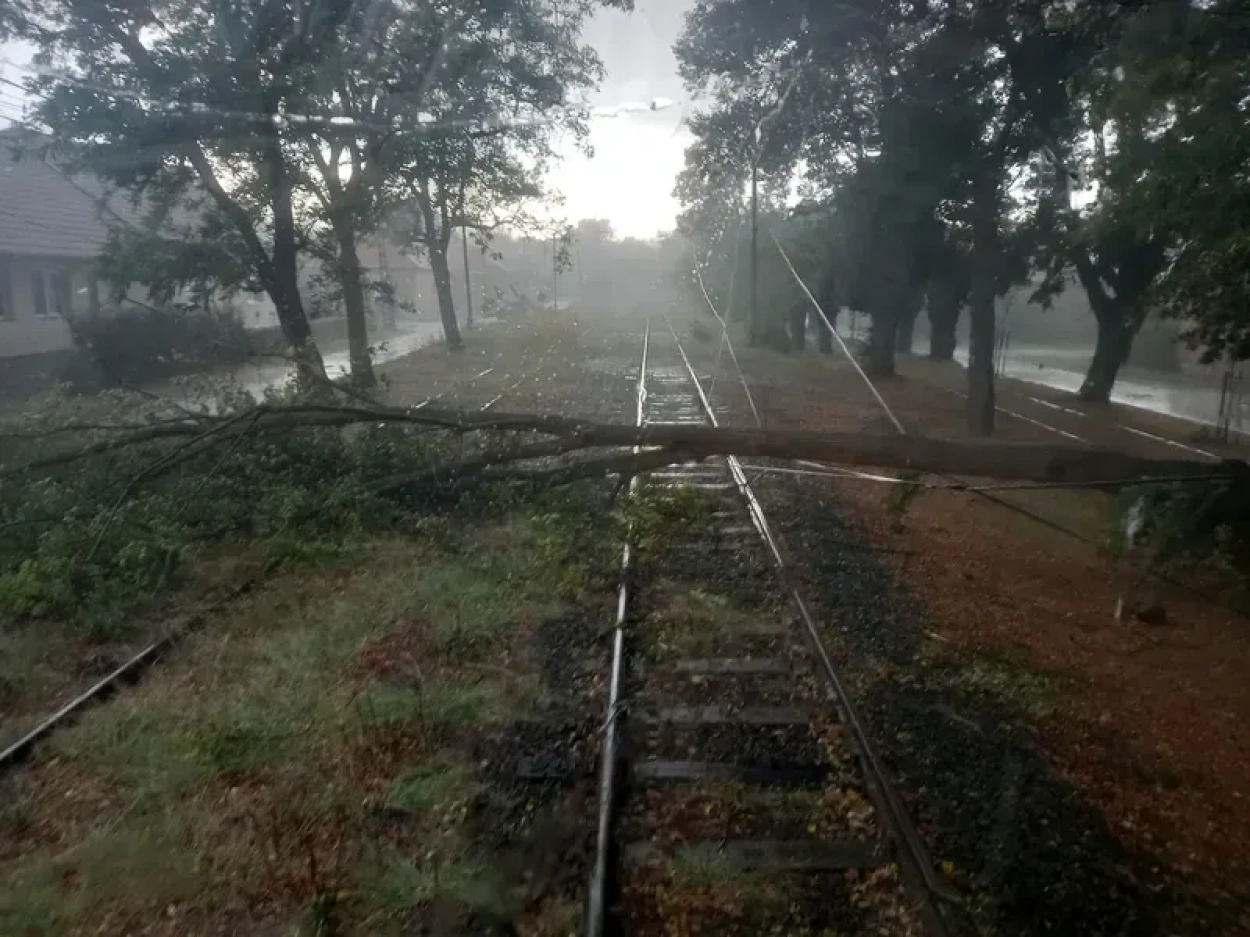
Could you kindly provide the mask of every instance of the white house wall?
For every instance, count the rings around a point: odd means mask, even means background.
[[[0,258],[0,263],[7,272],[7,278],[0,274],[0,285],[7,281],[6,311],[10,314],[0,320],[0,358],[49,353],[69,349],[73,344],[68,324],[59,316],[39,317],[35,315],[34,278],[36,271],[49,270],[69,273],[71,277],[71,305],[75,314],[87,314],[91,310],[89,268],[86,262],[63,259],[41,259],[9,256]]]

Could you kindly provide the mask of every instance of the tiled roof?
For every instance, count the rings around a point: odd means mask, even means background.
[[[106,241],[108,230],[101,216],[98,200],[64,174],[28,149],[19,155],[17,132],[9,130],[0,132],[0,253],[34,256],[52,256],[91,258],[98,254]]]

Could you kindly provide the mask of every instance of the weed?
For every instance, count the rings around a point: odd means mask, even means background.
[[[1072,678],[1068,675],[1042,670],[1024,663],[989,654],[980,654],[942,665],[939,680],[949,688],[990,698],[1015,713],[1033,719],[1043,718],[1054,712],[1066,692],[1070,689]]]
[[[692,534],[710,527],[715,506],[715,498],[706,491],[690,486],[670,486],[647,483],[621,511],[634,541],[642,554],[649,555],[679,540],[689,538]]]
[[[479,791],[480,785],[472,779],[468,771],[459,766],[425,766],[406,773],[392,784],[387,797],[388,804],[396,809],[412,813],[422,813],[435,810],[451,802],[471,798]]]
[[[178,583],[188,564],[214,543],[245,540],[258,542],[271,564],[320,562],[341,556],[366,537],[406,526],[416,506],[385,499],[374,487],[373,480],[431,458],[431,445],[423,435],[393,426],[346,433],[325,429],[298,430],[282,436],[246,439],[231,449],[207,448],[190,455],[160,442],[97,453],[65,467],[12,475],[0,491],[0,523],[7,531],[0,549],[0,612],[16,620],[50,618],[74,622],[98,639],[123,634],[135,608]],[[20,447],[0,447],[0,465],[9,470],[42,456],[58,454],[68,438],[80,446],[109,438],[97,431],[46,436]],[[26,435],[55,431],[77,415],[64,401],[54,400],[3,429]],[[113,420],[139,424],[171,418],[171,410],[131,399],[110,414]],[[156,470],[176,453],[179,459],[173,471]],[[236,406],[250,406],[254,401],[244,396]],[[101,409],[96,401],[83,407]]]
[[[453,902],[467,911],[504,915],[511,910],[512,898],[506,885],[488,864],[471,858],[445,859],[419,864],[407,856],[392,854],[384,858],[380,867],[372,872],[368,888],[379,906],[392,912],[411,910],[438,900]]]
[[[669,865],[670,878],[675,885],[687,887],[703,887],[719,885],[731,882],[747,884],[751,876],[740,865],[735,863],[727,856],[706,851],[680,850],[672,858]]]
[[[362,708],[381,724],[422,722],[435,725],[498,724],[516,717],[520,700],[501,683],[484,680],[459,682],[449,681],[422,686],[419,690],[391,687],[373,687],[367,691]]]
[[[99,921],[121,906],[133,912],[159,913],[172,904],[191,901],[204,894],[212,871],[195,856],[188,830],[181,820],[167,813],[130,814],[59,856],[30,864],[12,873],[0,887],[0,934],[40,934],[65,932],[71,922],[92,918]],[[73,888],[64,888],[65,882],[73,882]]]
[[[368,933],[388,908],[405,911],[439,901],[460,912],[494,916],[515,910],[516,898],[496,855],[465,853],[466,805],[490,804],[461,751],[521,717],[541,700],[530,679],[494,665],[492,654],[505,650],[517,627],[559,611],[555,566],[534,572],[535,543],[550,535],[551,556],[567,553],[576,536],[571,516],[545,500],[541,512],[555,519],[534,522],[529,507],[499,519],[499,505],[470,505],[422,528],[422,542],[373,536],[365,518],[358,534],[323,541],[344,546],[328,564],[310,554],[322,567],[284,570],[195,631],[149,680],[85,716],[40,753],[59,756],[58,768],[85,778],[75,809],[96,808],[97,794],[123,811],[72,847],[73,860],[47,859],[28,840],[31,821],[17,805],[0,816],[0,835],[11,832],[28,852],[8,864],[0,895],[0,933],[82,932],[89,928],[131,932],[152,926],[171,903],[191,911],[278,899],[304,933],[329,935],[369,919]],[[265,509],[296,540],[306,503],[302,494]],[[373,822],[379,794],[410,817],[390,825]],[[35,804],[33,825],[61,829],[56,816]]]
[[[474,562],[450,561],[414,571],[405,589],[405,598],[410,608],[429,624],[429,637],[435,650],[463,660],[478,659],[497,646],[509,626],[527,617],[543,617],[556,611],[552,606],[541,604],[527,595],[529,591],[523,581],[517,581],[515,560],[506,560],[507,564],[479,559]]]

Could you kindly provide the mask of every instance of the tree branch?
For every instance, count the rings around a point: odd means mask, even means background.
[[[359,424],[404,424],[461,434],[481,432],[527,432],[556,438],[543,448],[506,450],[495,462],[562,454],[585,449],[616,447],[653,447],[694,459],[714,455],[810,461],[1009,480],[1060,483],[1134,484],[1152,477],[1209,477],[1216,468],[1210,461],[1145,459],[1110,450],[1050,445],[953,440],[861,433],[824,433],[656,424],[643,427],[592,422],[557,415],[525,413],[485,413],[433,407],[410,409],[380,406],[301,403],[263,406],[226,417],[207,415],[127,433],[77,449],[43,456],[0,471],[0,478],[68,464],[78,459],[131,446],[210,435],[215,441],[228,440],[241,431],[256,435],[310,428],[341,428]],[[1244,462],[1227,463],[1230,473],[1245,470]]]

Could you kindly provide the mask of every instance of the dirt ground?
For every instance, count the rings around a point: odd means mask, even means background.
[[[1142,856],[1146,888],[1179,890],[1207,910],[1193,912],[1187,932],[1250,932],[1250,789],[1250,690],[1242,666],[1250,656],[1250,621],[1223,602],[1131,573],[1106,548],[1111,510],[1110,496],[1092,491],[998,491],[984,495],[935,491],[922,494],[900,515],[891,505],[892,486],[863,480],[806,478],[803,483],[834,498],[903,584],[928,608],[927,656],[967,661],[995,655],[1025,664],[1031,670],[1063,677],[1064,689],[1053,705],[1023,716],[1036,748],[1085,800],[1104,814],[1109,831],[1133,853]],[[998,437],[1002,440],[1104,445],[1155,458],[1199,457],[1195,448],[1223,457],[1245,455],[1238,447],[1217,448],[1196,438],[1195,425],[1123,407],[1081,407],[1070,397],[1008,380],[999,389]],[[765,427],[893,432],[891,425],[861,379],[845,361],[811,355],[801,358],[738,349],[758,412]],[[910,433],[966,438],[960,368],[902,357],[899,377],[879,383],[880,393]],[[745,424],[753,420],[747,397],[723,353],[703,347],[701,364],[719,377],[716,391]],[[1128,585],[1167,610],[1163,622],[1117,621],[1114,610]]]

